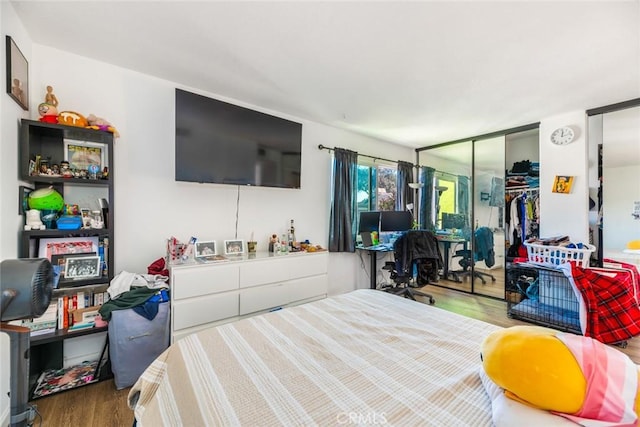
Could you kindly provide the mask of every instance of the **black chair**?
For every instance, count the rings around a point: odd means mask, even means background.
[[[461,281],[461,278],[471,275],[471,267],[474,266],[476,261],[484,261],[486,266],[491,268],[495,263],[495,255],[493,241],[493,233],[489,227],[479,227],[474,234],[475,239],[474,244],[474,251],[467,249],[456,250],[452,258],[460,257],[461,258],[458,262],[462,269],[450,272],[457,281]],[[473,277],[480,279],[483,284],[487,284],[485,278],[491,278],[492,282],[496,282],[496,278],[492,274],[473,270]]]
[[[438,271],[442,266],[442,258],[438,242],[434,234],[425,230],[409,230],[396,240],[394,244],[394,261],[387,261],[382,269],[390,272],[390,277],[395,285],[383,289],[388,292],[415,300],[417,296],[428,298],[430,304],[434,304],[435,300],[431,294],[413,289],[415,287],[422,287],[438,280]],[[416,273],[414,278],[414,270]]]

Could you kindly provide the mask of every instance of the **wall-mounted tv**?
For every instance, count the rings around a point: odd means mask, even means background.
[[[179,181],[290,188],[300,188],[302,135],[302,124],[185,91],[176,88],[175,180]]]

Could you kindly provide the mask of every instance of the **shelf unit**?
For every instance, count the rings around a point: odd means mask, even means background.
[[[19,256],[23,258],[39,257],[44,253],[40,250],[42,239],[65,239],[86,237],[98,242],[98,246],[102,246],[104,259],[101,276],[77,279],[60,279],[53,295],[54,299],[78,291],[103,291],[114,276],[114,155],[113,151],[114,137],[112,133],[70,126],[23,119],[21,123],[19,149],[19,179],[34,189],[52,187],[62,195],[66,204],[77,204],[81,208],[93,210],[100,209],[98,199],[106,199],[109,205],[108,213],[104,217],[105,228],[95,229],[61,230],[57,229],[35,230],[20,230],[20,241]],[[64,340],[100,333],[106,333],[108,327],[102,327],[74,331],[59,329],[54,332],[30,337],[30,386],[32,390],[41,372],[48,369],[61,369],[64,364]],[[71,160],[67,151],[69,145],[88,147],[100,152],[101,168],[108,166],[108,176],[104,179],[94,179],[43,175],[32,172],[33,166],[29,164],[38,156],[49,161],[51,165]]]

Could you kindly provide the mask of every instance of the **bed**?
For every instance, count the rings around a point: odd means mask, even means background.
[[[207,329],[178,341],[153,362],[131,389],[128,399],[140,426],[177,425],[193,426],[212,425],[320,425],[365,424],[452,426],[492,426],[492,405],[480,377],[480,344],[486,335],[499,327],[376,290],[358,290],[349,293]]]

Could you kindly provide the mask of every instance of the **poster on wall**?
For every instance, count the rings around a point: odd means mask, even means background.
[[[555,176],[552,192],[557,193],[570,194],[571,190],[573,184],[574,178],[573,176]]]

